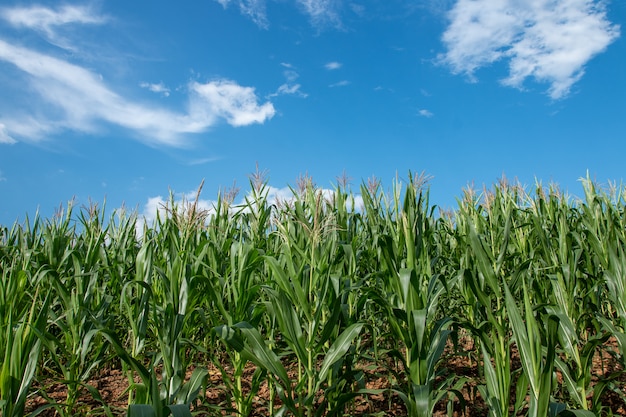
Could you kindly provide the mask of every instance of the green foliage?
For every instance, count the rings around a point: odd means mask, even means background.
[[[202,208],[198,200],[175,202],[173,194],[152,225],[140,222],[136,214],[118,210],[108,219],[96,204],[75,211],[70,204],[49,221],[36,217],[0,230],[0,388],[0,409],[3,416],[24,416],[26,400],[37,388],[61,416],[82,412],[80,395],[89,395],[103,405],[93,413],[113,415],[96,388],[86,383],[106,366],[122,367],[128,379],[128,416],[187,416],[214,408],[244,416],[253,413],[260,387],[266,382],[271,392],[265,408],[273,415],[330,416],[350,414],[355,397],[382,393],[402,399],[409,416],[425,416],[445,407],[450,414],[464,407],[466,393],[471,402],[481,396],[491,416],[600,415],[609,411],[601,402],[610,389],[620,395],[618,382],[623,380],[626,351],[626,211],[623,188],[604,189],[584,178],[585,199],[577,201],[561,194],[557,188],[537,185],[532,195],[520,186],[503,180],[480,195],[468,188],[454,213],[440,213],[429,204],[427,177],[409,175],[406,182],[397,180],[387,195],[377,179],[367,180],[354,195],[345,176],[334,190],[319,189],[308,176],[300,178],[290,197],[274,201],[261,172],[251,176],[250,190],[237,205],[235,189],[220,194],[214,208]],[[212,404],[204,395],[211,363],[222,372],[223,403]],[[446,364],[453,355],[461,355],[479,368],[479,375],[457,375]],[[365,389],[372,367],[389,380],[387,391]],[[594,377],[594,361],[602,352],[617,364],[610,372]],[[66,385],[67,397],[57,403],[46,395],[46,382]],[[469,339],[469,352],[459,351],[461,338]],[[518,353],[522,365],[516,368],[513,360]]]

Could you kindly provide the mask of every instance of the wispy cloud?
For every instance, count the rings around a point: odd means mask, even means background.
[[[242,14],[250,19],[261,28],[266,29],[269,27],[266,10],[266,0],[215,0],[218,2],[225,8],[227,8],[229,4],[233,2],[237,4]]]
[[[204,157],[206,158],[201,158],[190,160],[187,164],[191,166],[202,165],[208,163],[217,161],[221,159],[220,157]]]
[[[112,125],[126,129],[143,140],[173,146],[184,145],[185,134],[205,132],[222,120],[233,126],[243,126],[255,123],[261,123],[273,117],[275,111],[271,102],[260,103],[253,87],[240,86],[232,80],[218,79],[203,83],[195,81],[189,82],[185,91],[188,95],[186,109],[172,110],[153,103],[140,101],[117,93],[115,87],[106,83],[100,74],[69,61],[62,52],[57,56],[19,45],[0,39],[0,60],[13,65],[18,71],[20,81],[25,83],[24,94],[33,94],[29,101],[30,107],[3,109],[0,121],[0,143],[14,143],[16,139],[38,140],[66,130],[94,133],[98,133],[104,125]],[[29,19],[21,18],[31,27],[46,26],[42,22],[67,21],[71,18],[51,18]],[[169,90],[162,84],[144,83],[143,87],[159,93],[169,94]],[[37,9],[42,16],[54,16],[54,10],[47,14]],[[12,16],[5,8],[1,17]],[[22,15],[28,14],[22,10]]]
[[[340,0],[296,0],[296,1],[310,18],[312,24],[317,27],[333,26],[337,27],[341,26],[341,21],[338,10]]]
[[[140,86],[141,87],[153,92],[163,94],[167,98],[170,94],[170,89],[168,88],[161,82],[157,84],[151,83],[143,82],[139,84]]]
[[[277,90],[277,91],[270,96],[287,95],[294,95],[305,98],[309,95],[301,91],[301,84],[282,84]]]
[[[312,25],[318,28],[330,26],[341,27],[341,21],[338,10],[338,5],[341,4],[341,0],[294,0],[294,2],[301,10],[304,14],[308,15]],[[267,17],[267,13],[266,0],[214,0],[226,8],[232,3],[236,4],[239,8],[241,13],[250,19],[261,28],[266,29],[269,27],[269,21]]]
[[[420,109],[418,112],[419,115],[423,117],[430,118],[431,118],[435,115],[432,112],[426,109]]]
[[[3,123],[0,123],[0,144],[12,144],[16,143],[16,140],[11,137],[8,133],[6,127]]]
[[[281,65],[288,69],[283,72],[287,82],[283,84],[277,89],[278,90],[267,97],[273,97],[281,95],[294,95],[305,98],[309,95],[301,91],[301,85],[294,82],[300,77],[294,66],[290,64],[281,63]]]
[[[342,67],[342,63],[337,62],[333,61],[334,62],[328,62],[324,67],[328,70],[336,70]]]
[[[548,94],[554,99],[565,97],[573,85],[583,76],[585,64],[621,35],[619,26],[608,21],[603,2],[591,0],[539,0],[524,2],[509,0],[458,0],[449,13],[450,24],[442,37],[448,51],[439,57],[440,61],[448,65],[454,73],[467,74],[474,82],[476,70],[500,60],[508,60],[509,75],[501,81],[504,85],[521,88],[527,77],[550,84]]]
[[[350,84],[350,81],[346,80],[342,80],[336,83],[331,84],[328,86],[332,88],[337,87],[341,87],[346,86]]]
[[[0,169],[0,182],[7,181],[7,178],[4,176],[2,171]]]
[[[91,6],[69,5],[64,5],[55,10],[53,9],[41,6],[32,6],[8,8],[4,8],[0,10],[0,16],[11,25],[17,28],[23,28],[36,31],[44,36],[49,42],[65,49],[74,50],[72,43],[59,33],[59,29],[72,25],[80,24],[85,25],[102,24],[106,22],[108,18],[99,14]]]

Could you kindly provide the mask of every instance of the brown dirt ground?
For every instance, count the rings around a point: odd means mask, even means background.
[[[486,416],[488,410],[478,391],[476,382],[479,378],[480,368],[471,339],[461,340],[460,350],[453,354],[451,344],[447,348],[444,359],[440,365],[446,375],[455,375],[460,378],[465,377],[467,381],[461,391],[464,398],[464,403],[452,398],[453,416]],[[96,388],[114,416],[122,416],[126,414],[128,381],[118,366],[104,367],[88,384]],[[346,415],[355,416],[377,416],[381,417],[406,415],[406,410],[399,397],[388,392],[378,394],[358,397],[348,409]],[[203,400],[191,408],[193,412],[209,416],[237,415],[227,411],[227,397],[220,370],[210,364],[207,388]],[[27,413],[52,402],[63,403],[67,391],[65,385],[45,380],[32,385],[34,393],[27,406]],[[594,356],[593,367],[594,375],[592,384],[612,374],[623,370],[610,352],[616,348],[616,340],[609,340],[602,354]],[[626,416],[626,373],[622,372],[612,389],[607,390],[601,399],[602,404],[618,416]],[[388,390],[390,385],[387,369],[370,367],[364,369],[367,376],[366,388],[373,390]],[[103,415],[103,408],[101,403],[97,401],[85,390],[71,415]],[[267,402],[269,397],[269,390],[267,384],[263,382],[255,399],[253,417],[268,416]],[[436,408],[435,417],[447,416],[446,403],[442,402]],[[54,417],[60,414],[52,407],[44,410],[38,415],[44,417]],[[519,359],[514,349],[511,370],[516,370],[521,367]],[[246,370],[245,375],[248,383],[254,371],[254,366],[250,365]],[[557,379],[560,384],[563,378],[557,371]],[[459,354],[459,352],[473,352],[473,355]],[[45,391],[47,399],[40,394]],[[512,387],[512,397],[516,387]]]

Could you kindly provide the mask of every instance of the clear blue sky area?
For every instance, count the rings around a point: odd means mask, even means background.
[[[204,178],[203,202],[207,204],[235,181],[244,193],[256,164],[269,173],[269,184],[277,195],[307,172],[320,187],[331,188],[345,170],[356,193],[361,182],[374,175],[389,189],[396,175],[405,179],[409,170],[430,174],[431,203],[453,209],[467,184],[491,185],[504,174],[526,185],[556,183],[573,195],[581,195],[579,178],[589,175],[601,183],[624,180],[626,146],[626,45],[623,34],[626,21],[626,2],[582,0],[410,0],[207,0],[182,2],[101,0],[97,1],[3,1],[0,12],[0,225],[10,225],[38,212],[45,218],[73,198],[78,207],[94,200],[112,210],[125,205],[150,218],[172,190],[178,199],[192,194]]]

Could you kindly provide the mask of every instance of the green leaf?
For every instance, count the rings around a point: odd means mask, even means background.
[[[275,353],[269,349],[258,330],[247,323],[243,322],[236,325],[236,327],[242,331],[247,345],[243,352],[248,354],[250,358],[256,364],[265,368],[280,380],[286,389],[290,389],[290,380],[284,367]]]
[[[171,413],[172,417],[192,417],[192,416],[189,405],[185,404],[174,404],[176,405],[171,405],[167,406],[167,407]]]
[[[326,354],[319,373],[319,382],[326,380],[328,372],[334,363],[344,356],[350,347],[353,340],[360,332],[363,326],[363,323],[355,323],[343,331],[333,343]]]
[[[586,410],[570,410],[566,409],[558,413],[557,416],[562,417],[597,417],[596,414],[590,411]]]
[[[151,405],[141,404],[133,404],[128,406],[128,410],[127,417],[158,417],[156,412]]]

